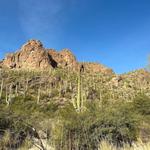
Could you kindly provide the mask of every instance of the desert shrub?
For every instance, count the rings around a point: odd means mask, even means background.
[[[133,105],[136,111],[142,115],[146,115],[144,116],[149,115],[150,115],[150,98],[147,96],[142,94],[142,95],[137,96],[134,100],[133,103]]]
[[[113,143],[117,145],[120,145],[126,142],[127,143],[131,143],[136,140],[138,133],[138,126],[139,120],[138,116],[134,113],[133,108],[130,104],[126,103],[123,104],[119,103],[112,105],[108,105],[107,103],[107,107],[101,109],[102,107],[97,103],[99,102],[94,102],[90,103],[86,105],[86,111],[79,113],[75,112],[71,104],[69,107],[69,105],[59,111],[58,115],[60,120],[63,127],[63,130],[58,137],[64,137],[57,141],[57,147],[59,150],[61,144],[61,149],[74,149],[75,147],[82,150],[97,149],[98,143],[104,138]],[[57,124],[56,127],[54,128],[57,128]]]
[[[130,143],[131,142],[135,140],[136,140],[138,133],[138,129],[139,117],[135,114],[133,109],[131,105],[127,103],[122,103],[118,102],[113,104],[105,105],[104,105],[101,110],[97,110],[99,109],[97,105],[98,104],[94,104],[97,106],[92,106],[93,104],[90,105],[91,111],[92,114],[93,112],[93,107],[98,109],[96,110],[94,110],[95,119],[92,120],[92,124],[90,126],[89,131],[93,136],[96,139],[93,139],[93,141],[97,141],[97,139],[100,140],[105,138],[115,144],[120,144],[126,142]]]
[[[143,94],[141,94],[137,96],[132,103],[134,109],[139,116],[140,114],[140,123],[141,121],[140,132],[139,137],[144,141],[148,141],[150,137],[150,98],[147,96]]]
[[[2,147],[0,147],[0,148],[4,148],[5,146],[6,150],[8,147],[8,149],[13,147],[16,148],[22,143],[27,135],[27,134],[29,131],[28,125],[27,127],[24,123],[24,122],[23,118],[19,116],[15,115],[11,112],[7,110],[5,110],[5,113],[1,113],[0,120],[0,133],[1,137],[0,142]]]
[[[55,117],[56,114],[55,113],[57,112],[58,108],[58,104],[57,104],[53,102],[49,102],[49,104],[44,105],[40,106],[39,111],[49,118]]]

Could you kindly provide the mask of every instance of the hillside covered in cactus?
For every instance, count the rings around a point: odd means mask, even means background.
[[[17,51],[15,53],[7,54],[5,58],[0,62],[0,145],[0,149],[17,150],[39,150],[101,150],[101,141],[105,140],[117,147],[123,147],[124,144],[128,144],[132,147],[132,144],[140,139],[144,142],[148,142],[150,138],[150,74],[146,69],[141,69],[131,72],[119,75],[114,73],[112,69],[108,68],[104,65],[90,62],[78,62],[70,50],[66,49],[59,51],[44,48],[42,42],[35,40],[30,40]]]

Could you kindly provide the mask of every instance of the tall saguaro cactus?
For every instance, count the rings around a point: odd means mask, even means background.
[[[82,94],[81,89],[82,91],[81,85],[82,87],[81,81],[82,83],[81,78],[81,74],[79,74],[78,81],[78,89],[77,102],[77,109],[80,111],[82,107]]]
[[[41,91],[41,87],[40,89],[41,85],[38,90],[37,100],[37,104],[41,103],[40,102]]]
[[[79,72],[78,79],[78,86],[76,98],[73,99],[73,104],[74,108],[78,111],[76,112],[80,112],[83,111],[84,105],[84,99],[85,101],[83,91],[83,86],[81,72]]]
[[[1,83],[0,90],[0,100],[2,98],[3,88],[3,78]]]

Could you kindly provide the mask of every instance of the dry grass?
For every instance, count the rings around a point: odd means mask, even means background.
[[[114,144],[111,144],[105,140],[104,140],[100,143],[99,150],[150,150],[150,142],[146,143],[144,143],[140,140],[137,142],[132,144],[132,146],[130,146],[126,144],[121,148],[118,148],[113,145]]]

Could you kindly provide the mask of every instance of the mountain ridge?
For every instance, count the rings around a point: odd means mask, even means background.
[[[98,63],[78,62],[74,54],[68,49],[62,49],[61,51],[57,51],[54,49],[44,48],[43,44],[38,40],[30,40],[22,46],[19,50],[14,53],[11,53],[7,54],[5,58],[0,63],[2,68],[19,69],[30,69],[41,70],[58,68],[69,69],[73,71],[78,71],[81,67],[85,69],[84,70],[88,72],[92,72],[96,73],[97,72],[101,72],[105,74],[112,74],[114,73],[113,70],[103,65]]]

